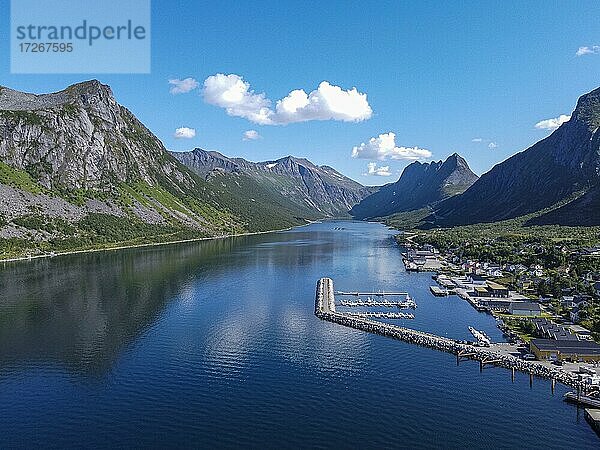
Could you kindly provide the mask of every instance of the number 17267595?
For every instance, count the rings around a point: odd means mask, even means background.
[[[69,53],[73,51],[73,44],[70,42],[55,43],[23,42],[19,44],[19,49],[21,53]]]

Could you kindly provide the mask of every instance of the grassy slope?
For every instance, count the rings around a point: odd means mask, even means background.
[[[268,188],[249,176],[244,175],[219,174],[211,176],[208,181],[221,200],[236,216],[242,220],[246,229],[251,232],[278,229],[298,225],[317,218],[315,212],[305,207],[296,204],[279,194],[277,190]]]
[[[41,214],[34,214],[14,219],[12,223],[29,231],[30,235],[26,238],[0,239],[0,259],[53,251],[58,252],[163,242],[249,232],[266,231],[285,228],[305,223],[307,219],[315,218],[308,214],[304,214],[297,208],[289,208],[248,177],[240,177],[234,182],[217,177],[206,183],[195,176],[197,186],[186,193],[167,182],[152,186],[142,182],[119,184],[114,195],[88,190],[58,192],[48,190],[37,183],[27,172],[15,169],[0,162],[0,183],[32,193],[58,196],[74,204],[83,205],[87,199],[111,200],[130,212],[127,217],[121,218],[105,214],[91,214],[78,222],[70,223],[62,219],[50,218]],[[162,226],[144,223],[129,210],[135,200],[145,206],[162,205],[162,214],[166,221]],[[204,220],[205,229],[194,229],[177,220],[167,210]],[[50,240],[37,241],[33,238],[40,232],[55,235]],[[7,220],[0,216],[0,226],[6,225]]]

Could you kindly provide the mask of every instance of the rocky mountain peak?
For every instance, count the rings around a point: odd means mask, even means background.
[[[588,93],[583,95],[579,98],[575,109],[572,115],[572,119],[586,124],[590,130],[594,130],[600,126],[600,87]]]
[[[317,168],[314,164],[308,160],[304,158],[295,157],[290,155],[279,159],[276,162],[281,164],[287,167],[295,169],[299,166],[302,166],[308,168]]]
[[[171,179],[186,186],[194,183],[187,172],[181,172],[177,167],[176,162],[169,157],[161,142],[128,110],[117,103],[110,88],[95,79],[72,85],[59,92],[44,94],[32,94],[4,88],[0,92],[0,135],[6,137],[0,141],[0,159],[11,166],[31,173],[38,182],[47,188],[80,189],[105,189],[114,187],[114,181],[125,182],[143,181],[151,185],[157,184],[160,179]]]
[[[444,165],[457,168],[469,168],[470,171],[470,169],[466,160],[461,156],[457,153],[456,152],[451,155],[444,161]]]
[[[61,107],[67,104],[79,105],[85,108],[100,104],[114,107],[117,103],[109,86],[101,84],[98,80],[91,80],[72,85],[63,90],[57,92],[45,94],[36,94],[21,92],[3,86],[0,90],[0,110],[15,111],[34,111]]]
[[[378,191],[367,197],[350,210],[353,216],[360,219],[386,216],[400,212],[415,210],[432,205],[444,199],[462,192],[472,185],[479,178],[470,169],[466,161],[459,154],[455,153],[443,161],[434,161],[427,163],[416,161],[408,165],[403,171],[398,181],[384,186]]]
[[[562,207],[547,217],[555,223],[572,223],[572,215],[584,216],[590,213],[589,205],[597,205],[598,196],[595,188],[600,181],[600,87],[580,97],[570,119],[547,137],[496,165],[461,195],[445,200],[438,205],[434,213],[427,219],[437,226],[450,226],[482,222],[490,222],[518,217],[550,208],[588,191],[580,201],[571,200],[568,207]],[[598,224],[598,220],[583,220],[579,223]],[[590,217],[600,217],[596,210]]]
[[[240,179],[247,177],[291,204],[315,211],[320,215],[343,216],[347,214],[349,209],[373,191],[346,177],[329,166],[318,166],[304,158],[300,158],[289,155],[275,160],[253,162],[240,158],[229,158],[217,152],[210,152],[200,149],[195,149],[189,152],[170,152],[173,156],[196,173],[208,179],[213,176],[226,176],[239,175]]]

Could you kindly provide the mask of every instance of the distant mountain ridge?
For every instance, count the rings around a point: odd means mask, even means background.
[[[288,156],[275,160],[260,162],[253,162],[240,158],[229,158],[218,152],[197,148],[188,152],[170,152],[173,156],[197,174],[208,180],[215,176],[236,175],[243,175],[251,178],[259,185],[303,209],[308,208],[318,215],[337,216],[346,216],[351,208],[372,192],[377,189],[363,186],[338,172],[329,166],[318,166],[304,158],[299,158]]]
[[[478,177],[470,169],[467,162],[455,152],[444,161],[435,161],[428,163],[413,162],[404,169],[398,181],[384,186],[376,192],[366,198],[352,208],[350,212],[356,219],[364,219],[388,216],[397,213],[420,209],[435,204],[444,199],[464,191],[476,181]]]
[[[441,202],[427,221],[436,226],[449,226],[503,220],[538,212],[576,195],[581,196],[558,209],[531,220],[530,224],[537,223],[600,225],[600,212],[597,208],[600,177],[600,87],[580,97],[570,120],[562,125],[549,136],[523,151],[496,165],[462,194]]]

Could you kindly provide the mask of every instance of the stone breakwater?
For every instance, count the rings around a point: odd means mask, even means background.
[[[457,355],[461,354],[471,359],[486,362],[493,361],[494,365],[531,374],[535,376],[553,379],[563,384],[576,388],[583,388],[584,386],[578,379],[576,375],[557,368],[551,368],[537,362],[523,360],[517,357],[496,352],[492,349],[465,344],[456,340],[439,336],[429,333],[363,318],[349,316],[335,311],[333,281],[329,278],[323,278],[318,281],[315,302],[315,315],[321,319],[364,331],[381,335],[417,345]]]

